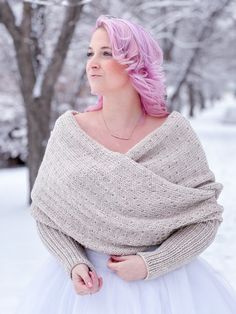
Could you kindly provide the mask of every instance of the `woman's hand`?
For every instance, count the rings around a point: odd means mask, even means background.
[[[112,270],[121,278],[127,281],[129,281],[143,279],[147,276],[147,269],[144,261],[141,256],[137,255],[133,255],[121,256],[111,255],[111,256],[108,261],[107,266]]]
[[[76,293],[83,295],[95,293],[99,291],[102,286],[103,280],[102,282],[102,277],[98,277],[95,271],[90,271],[87,265],[83,263],[80,263],[75,266],[72,270],[72,279]]]

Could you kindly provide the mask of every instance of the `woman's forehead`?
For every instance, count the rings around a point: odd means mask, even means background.
[[[97,29],[96,29],[92,35],[90,40],[90,44],[92,44],[98,42],[103,46],[107,46],[110,47],[110,40],[106,30],[103,28],[99,28]]]

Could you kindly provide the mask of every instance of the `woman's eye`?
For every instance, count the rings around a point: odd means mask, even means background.
[[[111,56],[113,55],[109,52],[105,52],[107,51],[103,52],[103,55],[106,56]],[[91,57],[93,54],[92,52],[87,52],[87,57]]]
[[[112,56],[112,54],[108,52],[104,52],[104,55],[111,56]]]

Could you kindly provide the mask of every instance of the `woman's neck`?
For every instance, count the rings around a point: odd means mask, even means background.
[[[112,130],[119,130],[124,129],[122,130],[128,129],[136,123],[137,123],[140,118],[142,114],[142,108],[140,98],[137,92],[132,94],[134,95],[130,95],[119,93],[119,95],[112,95],[103,97],[103,104],[102,113],[104,118],[109,125],[112,126]]]

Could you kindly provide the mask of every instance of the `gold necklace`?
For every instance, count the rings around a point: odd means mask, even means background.
[[[101,110],[102,117],[105,125],[107,129],[108,130],[110,135],[116,138],[122,139],[125,140],[129,140],[131,137],[135,129],[144,116],[144,111],[142,111],[142,112],[139,119],[138,118],[138,122],[135,125],[129,137],[126,137],[124,138],[117,135],[112,134],[105,120],[103,115],[103,111]]]

